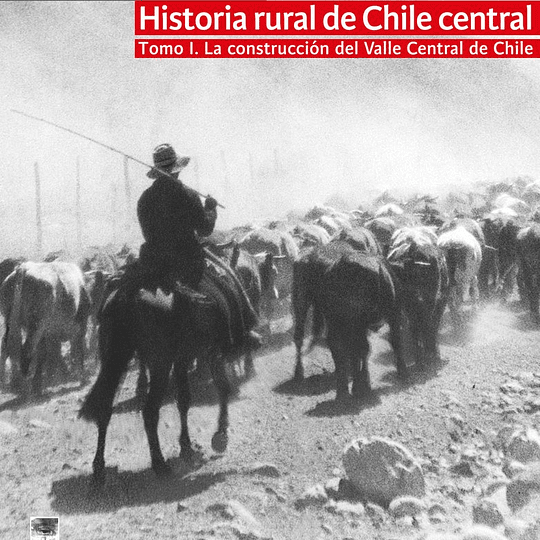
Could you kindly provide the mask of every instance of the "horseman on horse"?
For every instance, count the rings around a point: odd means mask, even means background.
[[[180,447],[181,457],[190,460],[194,453],[188,430],[187,416],[191,400],[188,372],[195,359],[206,358],[218,392],[220,409],[217,430],[212,440],[214,451],[223,452],[227,445],[229,384],[225,370],[226,361],[260,345],[260,337],[253,330],[258,318],[237,277],[227,264],[203,247],[200,238],[212,234],[217,217],[217,200],[207,196],[204,206],[196,192],[183,184],[178,178],[180,171],[190,162],[188,157],[178,157],[172,146],[165,144],[157,147],[153,153],[154,166],[147,175],[155,181],[140,197],[137,208],[138,216],[145,242],[141,247],[139,261],[126,267],[124,274],[117,278],[109,290],[100,313],[98,336],[101,365],[99,374],[78,415],[98,425],[98,444],[93,464],[94,478],[99,484],[105,482],[105,439],[116,391],[131,359],[136,353],[150,374],[150,387],[144,403],[143,416],[154,471],[159,474],[169,473],[170,469],[161,452],[157,429],[161,404],[167,389],[171,370],[175,377],[177,402],[181,423]]]
[[[243,288],[229,266],[206,250],[199,239],[208,236],[213,232],[217,216],[217,201],[212,197],[207,197],[203,206],[197,193],[182,183],[178,177],[180,172],[190,161],[190,157],[178,157],[173,147],[166,143],[155,148],[153,157],[155,167],[146,174],[155,180],[151,187],[144,191],[138,202],[137,214],[145,241],[140,250],[139,271],[146,276],[153,276],[162,287],[173,291],[174,295],[189,296],[193,309],[193,324],[197,326],[197,306],[204,304],[206,298],[197,292],[202,288],[217,304],[223,318],[227,321],[228,333],[226,347],[235,348],[247,338],[255,346],[259,344],[260,338],[252,329],[256,322],[257,317]]]

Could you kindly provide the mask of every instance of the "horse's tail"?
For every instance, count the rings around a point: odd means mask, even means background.
[[[79,412],[79,418],[97,423],[105,415],[109,415],[116,392],[122,378],[135,351],[132,333],[128,319],[128,306],[119,297],[116,290],[107,300],[101,313],[100,324],[98,332],[99,354],[101,363],[99,375],[83,404]]]
[[[292,305],[294,324],[294,340],[298,353],[302,350],[306,321],[309,309],[312,304],[311,297],[308,286],[309,280],[306,274],[309,270],[306,264],[301,261],[295,261],[293,267]]]

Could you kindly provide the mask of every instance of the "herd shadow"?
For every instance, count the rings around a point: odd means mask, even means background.
[[[324,394],[335,388],[335,382],[334,373],[325,370],[321,373],[312,375],[303,379],[297,379],[293,378],[283,382],[273,388],[273,391],[279,394],[302,396],[312,396]]]
[[[24,396],[16,395],[12,398],[0,404],[0,412],[7,411],[5,410],[15,411],[34,406],[38,406],[50,401],[52,399],[58,398],[81,390],[84,386],[84,383],[71,386],[64,386],[57,388],[45,390],[41,396],[33,396],[25,398]]]
[[[396,371],[389,371],[382,376],[380,380],[385,383],[385,386],[371,390],[368,394],[357,397],[351,397],[344,402],[336,401],[333,395],[331,399],[318,403],[311,409],[305,412],[306,416],[317,417],[331,417],[355,414],[367,409],[374,408],[382,404],[382,398],[388,395],[397,394],[415,386],[425,384],[432,379],[436,377],[441,369],[446,365],[445,360],[433,363],[426,367],[414,365],[408,367],[408,376],[403,379],[399,377]],[[332,390],[336,387],[332,376]]]
[[[124,507],[132,507],[163,503],[178,502],[203,492],[215,485],[225,481],[230,476],[239,472],[235,470],[196,474],[195,470],[201,466],[191,467],[179,458],[168,460],[173,469],[172,473],[165,477],[157,477],[151,469],[118,472],[117,468],[111,467],[106,468],[107,477],[105,485],[98,489],[94,483],[92,475],[83,474],[54,481],[51,488],[51,508],[56,512],[67,515],[74,514],[109,513]]]
[[[194,372],[189,375],[191,400],[191,406],[213,406],[219,404],[219,396],[209,372],[203,367],[199,372]],[[136,412],[141,410],[145,400],[140,398],[135,394],[135,388],[133,388],[133,396],[129,398],[116,403],[113,409],[113,414],[123,414]],[[250,379],[244,375],[239,376],[229,372],[228,376],[231,386],[232,391],[229,402],[233,402],[239,398],[241,386]],[[171,377],[167,391],[162,401],[162,406],[169,404],[174,403],[176,398],[176,385],[173,377]]]
[[[408,374],[405,379],[399,378],[396,369],[387,371],[380,379],[384,386],[372,390],[366,395],[339,401],[335,400],[335,373],[327,370],[302,379],[291,378],[274,387],[273,391],[279,394],[302,396],[317,396],[332,392],[332,398],[318,403],[303,414],[314,417],[332,417],[359,413],[363,410],[376,407],[382,403],[382,396],[399,393],[408,389],[413,386],[422,385],[435,378],[447,363],[444,359],[432,362],[427,365],[413,364],[408,366]],[[379,363],[379,356],[384,356],[384,364],[393,356],[393,352],[381,352],[374,360]]]

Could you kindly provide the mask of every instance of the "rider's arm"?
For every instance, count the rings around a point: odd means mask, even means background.
[[[215,205],[212,204],[213,198],[207,198],[204,207],[198,194],[190,190],[189,195],[192,210],[193,226],[199,235],[204,236],[208,236],[213,232],[217,216],[217,211]]]

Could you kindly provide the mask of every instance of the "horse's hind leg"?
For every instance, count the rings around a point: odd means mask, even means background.
[[[178,410],[179,410],[181,425],[181,432],[179,441],[180,445],[180,457],[188,462],[194,457],[194,452],[189,434],[188,421],[188,414],[191,402],[191,396],[188,372],[188,367],[186,362],[176,362],[174,369],[174,373],[176,381],[176,387],[177,393],[176,397]]]
[[[170,467],[165,461],[160,446],[158,432],[159,414],[163,398],[167,390],[171,364],[160,363],[166,361],[163,354],[162,358],[156,357],[152,363],[146,363],[151,366],[150,371],[150,387],[143,410],[143,417],[146,434],[148,439],[152,468],[156,474],[163,475],[170,472]]]
[[[225,367],[226,359],[221,355],[216,353],[210,358],[211,364],[211,369],[214,382],[218,392],[220,411],[219,409],[218,428],[212,439],[212,448],[217,452],[221,453],[226,450],[228,443],[228,428],[229,424],[228,409],[228,403],[231,392],[231,387],[226,372]]]
[[[139,365],[139,372],[137,380],[136,391],[136,396],[139,406],[140,411],[144,405],[148,389],[148,383],[147,372],[146,367],[141,359],[137,358],[136,360]]]

